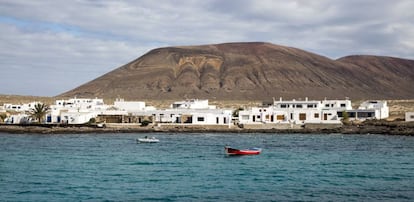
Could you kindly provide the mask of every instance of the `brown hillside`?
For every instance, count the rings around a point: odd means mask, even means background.
[[[272,97],[297,98],[308,97],[318,99],[325,98],[340,98],[349,97],[353,99],[391,99],[414,98],[414,61],[387,57],[365,56],[352,56],[334,60],[295,48],[276,45],[268,43],[254,42],[250,43],[233,43],[199,46],[173,47],[154,49],[137,59],[94,80],[65,93],[59,96],[98,97],[109,98],[122,97],[128,99],[162,99],[205,98],[223,100],[255,100],[268,99]]]

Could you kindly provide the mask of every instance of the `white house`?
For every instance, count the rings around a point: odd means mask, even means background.
[[[274,123],[287,124],[294,124],[317,123],[340,123],[339,117],[337,115],[337,111],[333,108],[346,108],[349,102],[335,101],[326,102],[324,103],[330,106],[324,107],[321,101],[309,100],[307,98],[304,100],[298,100],[284,101],[281,99],[278,101],[274,101],[273,105],[265,107],[254,107],[249,110],[243,111],[239,111],[239,123],[244,124]],[[341,106],[341,103],[345,103],[345,106]]]
[[[98,113],[94,112],[87,112],[69,111],[62,111],[60,115],[61,119],[61,123],[74,124],[81,124],[89,122],[91,119],[96,117]]]
[[[358,108],[359,109],[346,110],[346,114],[347,113],[350,120],[357,120],[378,119],[385,119],[389,117],[389,108],[386,101],[369,100],[371,101],[366,101],[362,103],[361,104]],[[338,114],[341,118],[343,117],[342,112],[338,112]]]
[[[375,118],[378,119],[384,119],[389,117],[389,108],[387,105],[387,101],[382,101],[373,100],[369,101],[362,102],[358,109],[361,110],[374,110],[375,112]]]
[[[209,105],[208,100],[207,100],[189,99],[189,100],[174,102],[170,107],[170,108],[177,109],[216,109],[216,106],[212,105]]]
[[[104,103],[103,99],[99,99],[97,98],[93,99],[85,98],[72,98],[74,99],[64,100],[56,100],[55,103],[54,107],[58,108],[71,109],[92,109],[97,110],[95,109],[103,110],[107,108],[108,106],[104,104]]]
[[[34,109],[34,106],[41,102],[30,102],[32,103],[18,104],[4,104],[3,106],[4,110],[9,111],[24,112],[28,112],[32,109]]]
[[[167,109],[165,110],[159,110],[158,113],[155,113],[155,122],[160,123],[186,124],[196,124],[213,125],[217,125],[230,124],[232,116],[232,110],[220,109],[197,109],[199,110],[193,109]]]
[[[219,109],[215,106],[208,104],[208,100],[200,100],[194,99],[190,100],[175,102],[172,104],[170,109],[156,110],[150,110],[136,111],[131,114],[134,116],[152,116],[155,123],[168,124],[184,124],[207,125],[223,125],[230,124],[232,119],[232,109]]]
[[[4,104],[2,108],[4,110],[0,110],[4,112],[11,111],[17,112],[17,114],[13,114],[4,119],[4,123],[9,124],[27,124],[32,122],[33,120],[30,116],[29,112],[34,109],[35,105],[41,102],[29,102],[31,103],[19,104]]]
[[[350,110],[352,110],[352,105],[351,101],[347,99],[345,100],[328,100],[324,99],[326,100],[321,101],[321,108],[324,109],[331,109],[339,111]]]
[[[105,105],[103,99],[99,99],[97,98],[93,99],[81,98],[83,99],[76,98],[66,100],[56,100],[55,105],[51,105],[49,114],[46,115],[46,123],[59,123],[76,124],[80,124],[87,123],[91,118],[95,118],[98,114],[102,113],[110,107],[107,105]]]
[[[9,117],[5,118],[4,123],[9,124],[27,124],[32,122],[32,118],[28,115],[23,113],[18,114],[10,115]]]

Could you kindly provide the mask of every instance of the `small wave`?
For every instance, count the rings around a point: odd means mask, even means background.
[[[158,163],[148,162],[134,162],[128,165],[154,165]]]

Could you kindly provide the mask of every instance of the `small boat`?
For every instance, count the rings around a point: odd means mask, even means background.
[[[159,141],[159,139],[157,139],[154,137],[148,138],[147,136],[144,138],[138,138],[137,141],[139,143],[158,143]]]
[[[257,155],[261,153],[262,149],[260,148],[254,148],[244,149],[242,150],[236,149],[226,146],[225,149],[225,153],[228,155]]]

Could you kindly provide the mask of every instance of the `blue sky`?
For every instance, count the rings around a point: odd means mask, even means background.
[[[106,1],[84,0],[71,1],[57,0],[50,1],[0,0],[0,94],[51,96],[57,95],[96,78],[133,60],[154,48],[181,45],[195,45],[230,42],[260,41],[300,48],[309,51],[335,59],[343,56],[355,54],[383,55],[414,59],[414,1],[408,0],[309,0],[286,1],[282,0],[199,0],[159,0],[155,1],[111,0]]]

